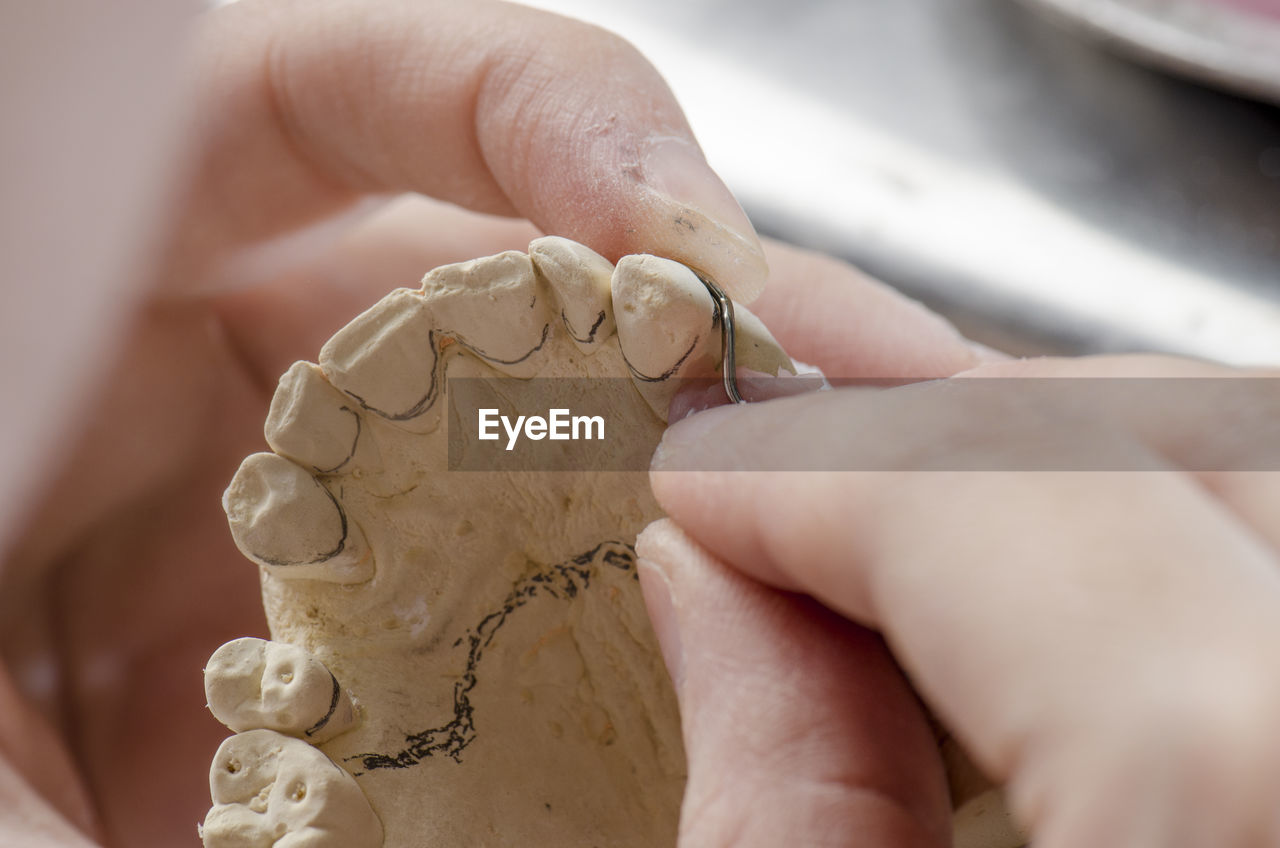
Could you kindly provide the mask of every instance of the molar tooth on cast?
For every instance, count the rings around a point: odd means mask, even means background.
[[[511,377],[531,377],[537,372],[543,358],[538,355],[549,339],[553,317],[549,293],[536,274],[530,256],[516,251],[509,251],[495,255],[439,267],[426,274],[422,282],[422,294],[438,329],[451,336],[493,368]]]
[[[254,730],[230,737],[219,747],[210,770],[210,788],[213,804],[200,830],[205,848],[378,848],[383,842],[383,827],[353,777],[308,743],[270,730]]]
[[[248,637],[225,643],[212,656],[206,666],[204,679],[207,702],[214,717],[234,732],[267,729],[320,744],[352,728],[356,720],[352,699],[337,679],[321,661],[298,646]]]
[[[244,460],[223,497],[223,506],[228,518],[234,540],[241,552],[276,576],[287,579],[310,579],[336,583],[358,583],[366,581],[373,576],[373,561],[360,528],[350,520],[340,502],[309,472],[289,460],[272,453],[256,453]]]
[[[364,426],[358,404],[331,385],[325,378],[320,368],[312,363],[299,360],[282,376],[273,397],[264,429],[266,440],[274,452],[322,474],[331,474],[346,470],[354,456]]]
[[[330,383],[353,398],[362,408],[411,432],[422,433],[435,429],[440,418],[437,400],[440,394],[440,333],[420,292],[398,289],[383,298],[339,331],[323,346],[319,358],[320,368]]]
[[[529,253],[537,272],[557,295],[560,318],[571,339],[584,354],[592,352],[615,332],[611,290],[612,263],[583,245],[564,238],[550,236],[534,240],[529,247]]]

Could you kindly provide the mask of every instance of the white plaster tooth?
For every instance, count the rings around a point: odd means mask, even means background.
[[[321,474],[332,474],[349,470],[364,426],[358,403],[332,386],[326,379],[318,365],[301,360],[295,363],[281,378],[273,398],[264,428],[266,439],[273,451]]]
[[[715,373],[719,361],[721,342],[714,302],[706,287],[689,268],[675,261],[648,255],[632,255],[620,259],[612,278],[612,298],[620,346],[638,390],[656,414],[665,421],[669,404],[682,378],[709,377]]]
[[[1031,835],[1020,827],[1009,812],[1003,792],[997,788],[993,788],[966,801],[953,812],[953,848],[1025,848]]]
[[[734,303],[735,331],[735,352],[736,364],[738,368],[776,376],[782,371],[797,374],[795,365],[760,319],[744,306]]]
[[[611,294],[612,263],[583,245],[561,237],[550,236],[534,240],[529,247],[529,254],[538,273],[557,296],[560,318],[570,337],[584,354],[592,352],[615,333]]]
[[[441,337],[420,292],[398,289],[385,297],[333,336],[321,349],[319,364],[328,381],[353,398],[365,410],[413,432],[424,433],[435,429],[441,419],[438,401],[441,387],[440,350]]]
[[[205,848],[379,848],[383,842],[383,826],[352,776],[304,741],[267,730],[254,730],[225,739],[216,753],[210,771],[210,788],[213,804],[200,830]]]
[[[533,262],[527,254],[508,250],[496,255],[436,268],[424,276],[422,294],[437,327],[497,370],[514,377],[532,377],[538,370],[542,362],[537,355],[548,342],[552,329],[552,299],[534,271]]]
[[[204,679],[207,702],[214,717],[233,731],[240,732],[256,729],[268,729],[316,744],[328,741],[355,726],[355,710],[350,696],[331,672],[321,661],[298,646],[248,637],[226,643],[213,654],[205,668]]]
[[[309,472],[289,460],[271,453],[256,453],[244,459],[222,499],[236,545],[246,556],[268,569],[273,575],[286,579],[312,579],[336,583],[360,583],[372,578],[374,568],[371,554],[359,527],[349,519],[341,503]]]

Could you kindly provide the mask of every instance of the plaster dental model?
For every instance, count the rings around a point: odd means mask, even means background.
[[[297,362],[281,378],[265,424],[268,451],[245,458],[223,499],[239,550],[259,566],[272,641],[244,638],[223,645],[207,663],[205,682],[210,710],[234,733],[218,751],[210,773],[213,806],[201,829],[206,848],[436,848],[460,846],[660,848],[674,845],[686,769],[675,700],[640,598],[632,541],[660,513],[642,471],[446,471],[450,440],[471,423],[450,416],[450,380],[469,377],[621,378],[626,390],[606,392],[610,440],[647,458],[658,442],[678,379],[717,376],[722,354],[721,321],[709,290],[688,267],[654,256],[626,256],[616,266],[579,244],[551,236],[532,242],[528,254],[510,252],[432,270],[418,290],[394,290],[330,339],[315,363]],[[984,795],[956,816],[956,840],[964,848],[1017,848],[1023,841],[1006,827],[998,797]],[[737,307],[735,343],[739,366],[771,375],[795,367],[756,317]],[[547,406],[571,406],[582,381],[544,381]],[[958,803],[986,788],[952,768]]]
[[[282,376],[264,428],[271,451],[246,458],[223,500],[237,546],[259,566],[272,641],[238,639],[216,651],[205,671],[210,710],[233,731],[210,772],[214,806],[201,829],[206,847],[267,846],[426,848],[430,846],[674,846],[685,767],[675,700],[641,601],[631,545],[637,532],[660,515],[643,472],[446,472],[450,430],[475,424],[449,419],[448,380],[463,377],[620,378],[627,390],[607,392],[609,439],[647,456],[657,444],[678,378],[716,376],[722,350],[718,314],[705,285],[685,265],[652,256],[627,256],[616,267],[579,244],[555,237],[536,240],[527,254],[512,252],[434,269],[417,290],[395,290],[336,334],[321,350],[318,365],[299,361]],[[738,308],[738,364],[761,373],[794,368],[762,324]],[[297,808],[291,780],[307,784],[306,809]]]

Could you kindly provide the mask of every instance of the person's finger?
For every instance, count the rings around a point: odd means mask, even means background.
[[[1280,454],[1280,368],[1238,369],[1214,363],[1160,355],[1114,355],[1082,358],[1056,358],[988,363],[957,376],[997,380],[1035,387],[1036,393],[1061,404],[1087,408],[1088,416],[1120,426],[1185,470],[1193,472],[1198,482],[1212,493],[1273,548],[1280,549]]]
[[[0,391],[9,401],[0,439],[0,552],[8,554],[44,487],[49,470],[88,412],[86,397],[104,376],[101,366],[117,349],[141,290],[137,278],[162,215],[166,172],[179,157],[174,117],[178,100],[172,72],[187,6],[163,0],[122,0],[110,3],[5,3],[0,8],[0,103],[5,128],[0,135],[0,359],[9,365],[0,377]],[[7,564],[0,561],[0,581],[7,580]]]
[[[50,722],[21,696],[5,664],[0,664],[0,809],[8,811],[23,810],[28,812],[26,824],[33,832],[21,833],[22,824],[0,815],[0,845],[38,845],[37,834],[51,839],[56,831],[72,845],[70,832],[74,831],[87,842],[89,838],[100,837],[100,824],[84,783],[78,775],[74,757]]]
[[[921,707],[877,637],[803,597],[779,593],[724,567],[687,538],[670,520],[651,524],[637,540],[640,580],[678,693],[690,773],[682,810],[679,845],[683,848],[710,846],[848,845],[854,838],[866,848],[941,848],[950,844],[950,809],[940,759]]]
[[[768,287],[750,307],[793,358],[821,368],[828,377],[853,379],[882,378],[913,380],[950,376],[978,364],[983,354],[943,318],[843,261],[767,239],[766,253],[772,273]]]
[[[1015,808],[1043,847],[1139,845],[1254,846],[1275,835],[1274,799],[1280,792],[1280,733],[1270,718],[1280,706],[1275,670],[1280,652],[1280,569],[1272,552],[1205,490],[1125,433],[1099,432],[1128,464],[1146,457],[1148,471],[1086,474],[926,470],[959,451],[975,467],[1073,444],[1079,424],[1011,407],[997,412],[1007,425],[994,436],[987,427],[937,429],[919,418],[880,421],[866,411],[874,392],[839,391],[704,413],[672,427],[663,445],[653,487],[664,510],[715,556],[765,582],[807,592],[839,612],[881,632],[922,693],[994,777],[1010,779]],[[842,445],[871,439],[897,455],[888,467],[912,471],[759,474],[669,470],[737,457],[748,468],[763,458],[827,460],[839,467]]]
[[[850,265],[833,258],[766,239],[766,253],[772,273],[767,289],[752,306],[752,312],[762,320],[794,361],[818,368],[832,382],[889,381],[902,383],[950,376],[988,361],[1001,361],[1005,355],[968,341],[942,317]],[[823,384],[815,375],[803,372],[799,381],[784,372],[774,377],[739,370],[739,390],[746,399],[755,401],[811,391]],[[681,389],[672,400],[667,420],[675,422],[693,413],[729,402],[726,394],[718,385],[697,379]]]
[[[6,758],[0,757],[0,806],[6,813],[0,817],[0,844],[36,848],[100,848],[100,844],[75,827],[49,803]]]
[[[481,211],[525,216],[545,232],[577,239],[611,258],[640,251],[665,255],[702,269],[744,303],[758,295],[767,273],[758,240],[734,198],[709,168],[676,101],[656,71],[626,41],[586,24],[493,0],[391,0],[371,6],[356,0],[269,2],[245,0],[209,14],[199,40],[195,132],[203,151],[168,274],[183,277],[230,246],[256,243],[341,211],[362,195],[413,190]]]

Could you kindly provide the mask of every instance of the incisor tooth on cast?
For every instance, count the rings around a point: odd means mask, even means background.
[[[623,256],[612,276],[612,295],[619,342],[637,389],[655,413],[664,420],[672,397],[679,386],[679,378],[710,376],[719,363],[721,343],[719,327],[715,320],[715,305],[706,287],[688,267],[674,261],[646,255]]]
[[[532,260],[524,253],[508,251],[492,256],[439,267],[428,273],[422,280],[422,294],[435,326],[458,341],[494,368],[510,376],[529,377],[536,373],[540,363],[537,356],[550,337],[552,316],[550,298],[534,271]]]
[[[606,259],[583,245],[565,238],[551,236],[534,240],[528,248],[535,268],[556,294],[562,322],[571,339],[585,353],[591,352],[614,334],[615,328],[611,297],[611,279],[614,266]]]
[[[364,409],[415,433],[429,432],[438,425],[440,414],[436,401],[440,393],[439,344],[434,322],[420,293],[399,288],[376,303],[333,336],[321,349],[319,363],[324,375],[335,386],[353,398]]]
[[[244,554],[277,576],[286,579],[312,579],[338,583],[360,583],[373,576],[373,563],[360,528],[349,520],[340,502],[312,474],[291,461],[271,453],[256,453],[244,460],[223,497],[223,503],[236,544]]]
[[[210,789],[214,804],[200,829],[205,848],[257,848],[261,846],[296,846],[300,848],[378,848],[383,842],[383,827],[354,779],[309,743],[268,730],[261,729],[235,735],[224,741],[216,753],[210,771]]]
[[[319,367],[310,362],[301,361],[295,363],[280,379],[270,407],[264,429],[266,440],[273,451],[319,473],[328,474],[342,471],[354,457],[363,426],[358,404],[331,385],[325,378]]]
[[[350,697],[324,663],[301,648],[290,644],[246,637],[224,644],[214,653],[206,665],[204,676],[206,699],[212,714],[232,731],[242,732],[254,729],[267,729],[320,744],[352,728],[355,722],[355,711]]]

